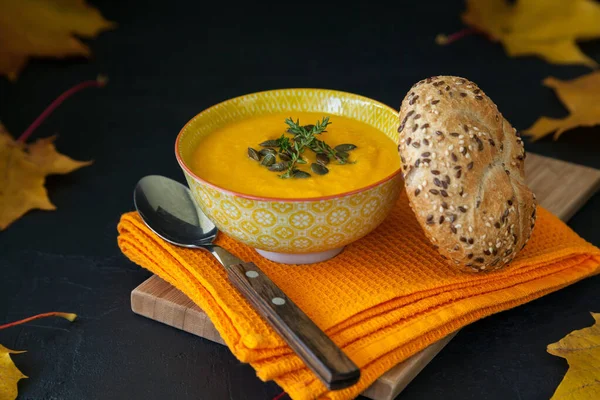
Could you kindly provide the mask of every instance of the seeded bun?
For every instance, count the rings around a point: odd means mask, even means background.
[[[401,157],[405,187],[411,207],[426,235],[442,256],[461,269],[475,272],[499,269],[511,262],[528,241],[535,225],[536,211],[535,196],[526,185],[524,179],[525,152],[523,142],[516,131],[500,113],[496,105],[472,82],[455,76],[435,76],[416,83],[403,100],[399,114],[399,153]]]

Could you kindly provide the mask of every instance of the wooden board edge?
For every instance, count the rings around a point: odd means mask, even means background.
[[[382,375],[361,394],[366,397],[376,400],[393,400],[431,361],[451,340],[459,331],[455,331],[442,339],[430,345],[392,368]]]

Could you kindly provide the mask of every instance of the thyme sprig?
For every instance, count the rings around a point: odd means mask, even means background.
[[[312,165],[311,169],[321,175],[328,173],[328,169],[324,166],[334,159],[339,164],[345,164],[350,163],[348,151],[357,147],[351,144],[340,145],[333,148],[323,141],[317,138],[317,135],[327,132],[326,128],[331,124],[330,118],[327,116],[313,124],[307,125],[300,125],[299,118],[295,121],[291,118],[285,118],[285,124],[289,127],[285,132],[294,136],[290,138],[283,133],[279,139],[263,141],[260,145],[271,150],[278,155],[281,160],[278,165],[285,166],[284,171],[279,177],[283,179],[294,178],[307,178],[311,176],[309,173],[298,169],[298,164],[307,164],[307,161],[302,157],[307,148],[317,154],[317,163],[320,165]],[[260,153],[249,147],[248,152],[249,156],[256,160],[254,155]],[[279,167],[270,169],[280,171],[283,169]]]

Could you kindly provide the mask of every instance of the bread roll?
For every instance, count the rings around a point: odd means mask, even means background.
[[[426,235],[444,258],[463,270],[479,272],[499,269],[508,264],[529,240],[535,224],[536,212],[535,196],[524,182],[524,168],[525,152],[523,142],[516,131],[500,113],[495,105],[476,84],[460,77],[450,76],[435,76],[416,83],[403,100],[399,114],[399,141],[398,150],[401,157],[405,187],[411,207]]]

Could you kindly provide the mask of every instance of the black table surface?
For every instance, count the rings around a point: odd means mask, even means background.
[[[552,91],[540,84],[547,75],[567,80],[591,71],[587,67],[550,65],[534,57],[508,58],[500,45],[477,35],[441,48],[434,43],[436,33],[461,30],[460,13],[465,5],[461,1],[395,2],[395,9],[362,2],[359,6],[335,6],[279,2],[269,5],[173,1],[150,2],[94,1],[107,18],[117,22],[119,27],[89,42],[94,54],[91,60],[32,61],[15,84],[0,78],[0,120],[13,135],[18,136],[53,98],[75,83],[106,73],[111,81],[104,89],[87,89],[64,103],[35,133],[32,139],[58,134],[57,149],[75,159],[94,160],[94,164],[68,175],[48,177],[47,187],[57,211],[32,211],[0,233],[0,324],[55,309],[79,314],[79,319],[71,324],[61,319],[46,319],[0,331],[0,344],[27,352],[13,357],[16,364],[29,378],[19,382],[20,399],[270,399],[282,392],[275,383],[259,381],[251,367],[236,360],[225,347],[134,314],[130,309],[129,292],[151,275],[124,257],[116,245],[116,226],[121,214],[133,209],[132,190],[138,179],[147,174],[162,174],[184,182],[173,153],[174,139],[180,128],[199,111],[228,98],[260,90],[291,87],[321,87],[360,93],[397,108],[412,83],[431,75],[448,74],[464,76],[478,83],[517,129],[526,129],[541,115],[563,117],[567,113]],[[565,360],[546,353],[546,347],[572,331],[592,324],[591,312],[600,312],[600,277],[596,275],[524,305],[487,317],[464,328],[400,395],[400,399],[549,399],[569,367]],[[526,150],[600,169],[600,127],[570,130],[557,143],[549,138],[533,143],[526,139]],[[600,245],[600,232],[593,224],[600,219],[600,196],[593,197],[567,224],[594,245]],[[600,62],[600,41],[582,43],[583,50]]]

